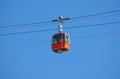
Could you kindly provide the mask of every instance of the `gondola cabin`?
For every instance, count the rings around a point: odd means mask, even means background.
[[[68,34],[61,32],[62,33],[58,33],[54,35],[53,34],[52,41],[52,51],[56,53],[60,53],[68,51],[70,48],[70,36]]]

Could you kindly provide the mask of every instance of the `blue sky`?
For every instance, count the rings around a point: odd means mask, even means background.
[[[120,79],[120,28],[120,24],[116,24],[112,25],[108,25],[96,27],[91,27],[72,29],[64,29],[63,31],[71,35],[71,49],[67,53],[59,54],[53,53],[51,50],[51,38],[53,34],[57,33],[57,30],[55,31],[44,32],[27,34],[16,35],[6,36],[1,36],[0,39],[0,79]],[[119,10],[120,8],[120,1],[118,0],[58,0],[4,0],[0,0],[0,26],[19,24],[30,23],[42,21],[49,21],[56,18],[61,15],[67,17],[74,17],[98,13],[115,10]],[[85,25],[100,23],[113,22],[120,21],[120,12],[119,12],[111,14],[92,17],[79,19],[75,20],[67,21],[63,24],[63,27],[71,27]],[[53,23],[53,24],[34,25],[28,26],[23,26],[20,28],[1,28],[0,30],[0,34],[10,33],[15,32],[20,32],[34,30],[48,29],[57,28],[57,23]]]

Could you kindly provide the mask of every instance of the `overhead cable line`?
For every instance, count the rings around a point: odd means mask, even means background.
[[[52,28],[54,29],[48,29],[38,30],[28,31],[22,32],[8,33],[4,34],[0,34],[0,36],[7,36],[12,35],[25,34],[33,33],[44,32],[48,31],[59,30],[56,28]],[[119,24],[120,24],[120,21],[115,21],[117,22],[113,22],[103,23],[95,24],[85,25],[73,27],[67,27],[62,29],[69,29],[78,28],[91,27],[101,26],[106,25]]]
[[[49,40],[44,41],[46,40],[42,41],[32,41],[28,42],[16,43],[10,44],[0,45],[0,47],[7,47],[11,46],[9,47],[14,46],[18,46],[22,45],[23,46],[24,45],[35,44],[46,43],[47,43],[51,40],[47,41]],[[72,40],[75,40],[79,38],[87,38],[92,37],[105,36],[117,34],[118,36],[120,33],[120,32],[114,32],[112,33],[105,33],[101,34],[89,35],[79,36],[75,37],[71,37]]]
[[[0,28],[10,28],[15,27],[26,26],[31,25],[42,24],[53,23],[51,21],[47,21],[45,22],[38,22],[30,23],[22,24],[12,25],[4,26],[0,26]]]
[[[0,36],[7,36],[11,35],[24,34],[35,33],[39,32],[43,32],[47,31],[58,30],[56,29],[46,29],[42,30],[35,30],[31,31],[19,32],[12,33],[0,34]]]
[[[10,25],[4,26],[0,26],[0,28],[10,28],[24,26],[32,25],[39,24],[45,24],[55,22],[54,20],[50,21],[47,21],[43,22],[45,21],[41,22],[37,22],[29,23],[22,24]],[[81,16],[70,18],[67,20],[72,20],[77,19],[90,17],[102,15],[114,13],[120,12],[120,10],[113,10],[111,11],[103,12],[94,14],[84,15],[86,16]]]
[[[77,19],[90,17],[102,15],[109,14],[113,13],[120,12],[120,10],[113,10],[113,11],[101,12],[102,13],[91,14],[83,16],[76,17],[69,19],[72,20]]]
[[[12,44],[0,45],[0,47],[6,47],[13,46],[22,45],[23,46],[24,45],[33,44],[46,43],[50,41],[31,41],[29,42],[16,43]]]
[[[92,27],[94,27],[106,25],[119,24],[120,24],[120,21],[115,21],[117,22],[113,22],[103,23],[93,24],[80,26],[72,27],[67,27],[62,29],[68,29],[79,28]]]

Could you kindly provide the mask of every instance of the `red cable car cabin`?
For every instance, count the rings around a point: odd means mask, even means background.
[[[52,41],[52,51],[54,51],[56,53],[60,53],[68,51],[70,48],[70,36],[67,34],[62,32],[54,35],[53,34]]]

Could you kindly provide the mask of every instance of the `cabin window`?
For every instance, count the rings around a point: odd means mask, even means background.
[[[65,34],[58,34],[54,36],[53,35],[52,43],[54,44],[61,40],[62,41],[64,41],[65,40],[64,35]]]
[[[70,38],[69,35],[66,35],[66,42],[70,42]]]
[[[54,44],[58,42],[57,41],[54,37],[52,40],[53,45]]]

